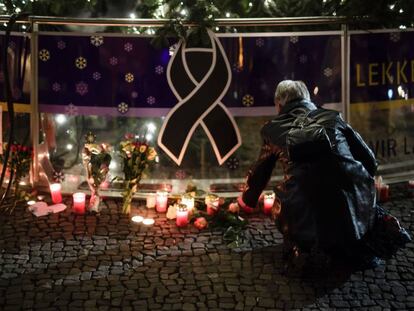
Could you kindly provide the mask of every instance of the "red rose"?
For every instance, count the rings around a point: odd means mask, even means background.
[[[207,227],[208,225],[208,224],[207,220],[203,217],[200,217],[195,220],[194,225],[197,229],[201,230]]]

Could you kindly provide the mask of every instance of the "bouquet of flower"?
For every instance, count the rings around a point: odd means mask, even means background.
[[[10,147],[10,152],[7,165],[10,174],[9,179],[13,180],[14,190],[14,194],[15,200],[22,199],[25,195],[25,193],[20,191],[19,190],[20,183],[24,177],[28,175],[30,171],[30,167],[33,156],[33,151],[32,147],[30,147],[18,144],[12,144]],[[5,166],[4,159],[4,153],[0,155],[0,162]],[[7,147],[7,144],[4,144],[4,151]],[[5,191],[8,192],[9,188]]]
[[[134,134],[127,134],[124,141],[120,141],[120,154],[123,160],[123,169],[125,186],[125,190],[123,193],[123,205],[122,209],[123,213],[129,213],[132,198],[137,189],[144,172],[149,166],[150,162],[154,161],[157,155],[157,154],[154,148],[149,146],[148,142],[144,138],[144,140],[135,139]]]
[[[98,144],[94,143],[94,135],[89,133],[86,138],[87,142],[85,144],[82,154],[83,163],[87,171],[87,181],[89,186],[91,190],[91,196],[89,206],[89,210],[92,211],[99,212],[100,199],[99,190],[100,185],[104,182],[109,171],[109,166],[112,158],[109,152],[109,146],[106,144]]]

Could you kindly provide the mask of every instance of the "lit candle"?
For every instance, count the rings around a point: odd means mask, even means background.
[[[73,209],[74,213],[79,214],[84,214],[85,212],[85,193],[79,192],[73,194]]]
[[[156,208],[157,212],[163,213],[166,212],[168,199],[168,192],[164,191],[157,191],[156,198]]]
[[[264,196],[264,213],[268,215],[271,214],[271,211],[274,204],[275,198],[275,193],[271,192],[272,193],[266,193]]]
[[[142,216],[134,216],[130,219],[134,222],[137,223],[142,223],[144,219]]]
[[[189,194],[184,194],[181,199],[181,203],[185,205],[186,205],[187,209],[190,215],[191,214],[193,213],[194,205],[194,197],[193,197]]]
[[[52,202],[56,204],[62,202],[61,188],[61,184],[59,183],[52,183],[54,184],[50,184],[50,188],[51,194]]]
[[[188,223],[188,210],[186,205],[182,204],[178,204],[177,210],[176,225],[179,227],[183,227],[187,225]]]
[[[153,193],[149,194],[148,194],[146,198],[146,204],[147,208],[155,208],[156,204],[156,199],[155,194],[151,194]]]
[[[389,200],[389,185],[387,184],[381,184],[380,186],[379,197],[379,201],[381,202],[385,202]]]
[[[27,200],[27,205],[29,205],[29,206],[34,204],[37,202],[33,200],[29,200],[28,202]]]
[[[408,183],[409,188],[414,189],[414,180],[409,180]]]
[[[150,226],[154,224],[155,222],[155,220],[150,218],[145,218],[147,219],[143,219],[142,223],[147,226]]]
[[[219,205],[219,197],[213,194],[210,194],[206,196],[205,201],[207,208],[207,214],[209,215],[213,215],[218,211]]]

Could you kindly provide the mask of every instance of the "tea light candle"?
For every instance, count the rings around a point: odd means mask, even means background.
[[[156,204],[156,198],[155,194],[151,194],[153,193],[149,194],[148,194],[146,198],[146,204],[147,208],[155,208]]]
[[[211,194],[206,196],[205,201],[207,208],[207,214],[209,215],[213,215],[218,211],[219,205],[219,200],[220,200],[218,196]]]
[[[273,192],[269,193],[266,193],[264,196],[264,213],[268,215],[271,214],[272,207],[273,207],[275,199],[275,193]]]
[[[52,201],[53,203],[57,204],[62,202],[61,188],[61,184],[59,183],[52,183],[54,184],[50,184],[50,189]]]
[[[31,206],[32,205],[36,203],[37,202],[33,200],[29,200],[28,202],[27,200],[27,205]]]
[[[408,183],[409,188],[414,189],[414,180],[409,180]]]
[[[154,224],[155,222],[155,220],[150,218],[145,218],[147,219],[143,219],[142,223],[147,226],[150,226]]]
[[[168,199],[168,192],[164,191],[157,191],[156,198],[156,208],[157,212],[163,213],[166,212]]]
[[[182,204],[178,204],[176,221],[176,225],[179,227],[183,227],[187,225],[188,223],[188,210],[186,205]]]
[[[142,223],[144,219],[142,216],[134,216],[130,219],[134,222],[137,223]]]
[[[194,199],[191,195],[187,194],[184,194],[181,199],[181,203],[185,205],[186,206],[189,213],[191,214],[193,212],[194,206]]]
[[[73,194],[73,209],[74,213],[79,214],[84,214],[85,212],[85,193],[79,192]]]

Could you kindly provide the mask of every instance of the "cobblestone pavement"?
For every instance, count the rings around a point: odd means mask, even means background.
[[[246,233],[249,239],[245,247],[237,249],[228,249],[222,238],[222,232],[209,230],[199,231],[191,226],[186,229],[178,229],[173,222],[159,216],[154,226],[149,228],[132,224],[128,218],[120,213],[120,202],[109,198],[106,209],[98,216],[87,215],[79,216],[73,215],[70,208],[61,213],[37,218],[22,207],[12,216],[0,218],[0,310],[42,310],[262,310],[414,310],[414,247],[412,243],[385,264],[373,270],[351,272],[345,269],[329,270],[306,276],[286,274],[283,266],[281,237],[270,220],[260,216],[250,216],[251,229]],[[414,199],[409,197],[407,190],[401,187],[392,187],[392,201],[383,205],[390,210],[414,233]],[[140,213],[156,216],[153,211],[142,208]]]

